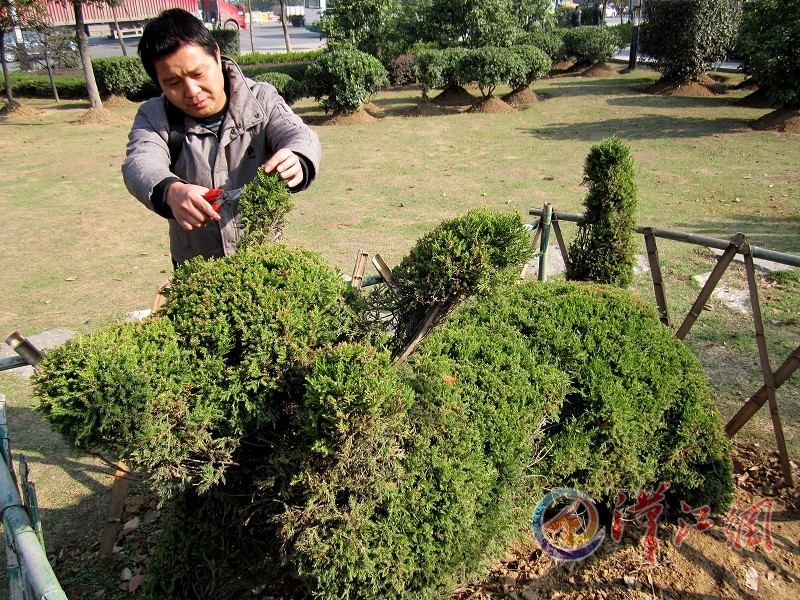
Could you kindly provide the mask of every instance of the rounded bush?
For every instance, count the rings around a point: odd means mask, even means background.
[[[306,82],[309,94],[319,101],[326,112],[331,111],[335,113],[351,113],[356,111],[373,95],[381,88],[388,85],[387,71],[377,59],[363,52],[348,47],[335,47],[325,53],[306,70]]]
[[[554,62],[568,59],[564,39],[567,29],[563,28],[535,28],[530,31],[526,32],[518,37],[517,44],[533,46],[543,50],[550,58]]]
[[[549,71],[552,65],[551,59],[544,51],[537,47],[533,46],[518,45],[511,48],[510,51],[517,55],[522,68],[518,71],[513,73],[508,82],[514,90],[523,89],[545,76]]]
[[[151,81],[138,57],[110,57],[106,58],[91,59],[92,66],[100,95],[119,95],[131,99],[139,99],[153,96],[158,94],[157,86]]]
[[[252,79],[256,81],[269,83],[275,87],[279,93],[290,106],[298,100],[307,95],[307,91],[305,83],[294,79],[288,74],[276,71],[270,71],[254,76]]]
[[[413,70],[425,97],[430,90],[439,89],[464,85],[470,81],[463,68],[463,59],[469,53],[468,49],[457,47],[440,50],[436,49],[422,49],[416,55]]]
[[[521,54],[509,48],[488,47],[467,50],[460,62],[460,69],[464,80],[476,82],[483,96],[491,96],[495,88],[499,85],[507,83],[513,79],[518,80],[524,79],[527,74],[527,66],[524,62]]]
[[[607,61],[611,59],[619,48],[617,36],[605,27],[582,26],[566,30],[564,37],[565,49],[568,55],[575,58],[576,62],[580,64],[593,64]]]

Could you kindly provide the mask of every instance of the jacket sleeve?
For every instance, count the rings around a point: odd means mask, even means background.
[[[314,179],[318,170],[321,158],[321,147],[318,135],[297,116],[273,87],[263,84],[262,93],[267,93],[266,101],[262,101],[269,111],[269,118],[266,132],[268,145],[273,152],[283,148],[287,148],[307,159],[305,164],[308,168],[302,185],[292,191],[299,191],[308,187]]]
[[[137,114],[130,132],[125,160],[122,165],[123,180],[129,192],[152,211],[159,212],[154,204],[153,193],[159,183],[167,179],[176,177],[170,170],[170,161],[169,148],[167,143],[168,129],[166,114],[157,101],[149,101],[142,105]]]

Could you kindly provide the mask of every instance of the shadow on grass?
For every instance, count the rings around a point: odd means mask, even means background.
[[[714,119],[707,119],[695,117],[677,117],[654,114],[649,114],[636,117],[608,119],[587,123],[544,125],[535,129],[521,130],[534,137],[543,139],[570,140],[578,140],[592,142],[598,141],[615,134],[626,139],[659,139],[694,138],[717,134],[729,134],[751,131],[744,120],[726,118]]]
[[[608,105],[623,107],[668,108],[676,109],[709,108],[716,108],[734,106],[736,101],[741,98],[737,96],[722,95],[705,97],[673,96],[654,95],[640,91],[625,97],[611,98],[607,100]]]
[[[550,82],[546,89],[554,95],[563,97],[570,96],[597,95],[639,95],[643,93],[637,88],[652,84],[653,78],[638,78],[634,79],[619,77],[592,78],[588,77],[583,78],[571,76],[567,79],[555,78],[544,80]]]

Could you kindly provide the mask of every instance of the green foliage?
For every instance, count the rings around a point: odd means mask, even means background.
[[[304,81],[297,81],[289,75],[285,73],[277,71],[270,71],[253,77],[253,81],[260,81],[267,82],[273,85],[288,104],[292,105],[298,100],[308,95],[306,85]]]
[[[460,47],[454,47],[441,50],[435,49],[422,49],[416,55],[413,70],[422,90],[423,96],[427,98],[428,92],[433,89],[440,89],[463,85],[469,81],[462,65],[468,50]]]
[[[444,221],[433,230],[419,239],[408,255],[393,272],[394,291],[379,288],[369,298],[377,314],[390,314],[393,318],[386,323],[394,332],[393,347],[397,353],[410,342],[420,325],[435,307],[440,306],[439,321],[461,301],[471,296],[485,294],[501,283],[513,281],[518,277],[522,266],[531,256],[530,238],[518,214],[506,215],[492,213],[484,209],[476,209],[463,216]]]
[[[241,52],[240,45],[240,38],[238,30],[219,29],[212,29],[210,32],[212,36],[219,46],[222,55],[230,57],[238,56]]]
[[[584,203],[586,208],[583,222],[579,223],[577,236],[570,247],[567,277],[574,280],[593,281],[625,287],[633,281],[633,269],[636,259],[636,246],[634,238],[636,223],[636,187],[633,161],[628,147],[617,137],[610,137],[592,148],[585,162],[583,183],[590,187]]]
[[[293,207],[291,196],[286,183],[278,174],[269,174],[263,169],[259,169],[254,180],[242,188],[242,192],[239,201],[239,209],[247,235],[246,243],[254,242],[259,243],[265,238],[272,240],[285,224],[285,216]]]
[[[470,49],[464,55],[460,63],[463,80],[476,82],[483,96],[490,97],[497,86],[513,80],[521,80],[526,78],[528,73],[527,65],[523,62],[522,55],[508,48],[487,47]]]
[[[627,22],[607,26],[606,29],[614,33],[617,39],[617,44],[621,49],[631,44],[633,33],[633,23]]]
[[[649,0],[647,4],[647,20],[640,26],[639,39],[640,49],[643,54],[653,59],[653,67],[667,80],[681,82],[695,81],[716,62],[723,60],[734,42],[741,18],[741,0]]]
[[[102,95],[119,95],[131,99],[137,99],[148,98],[160,94],[160,90],[151,80],[145,71],[140,59],[136,57],[111,57],[107,58],[92,59],[92,67],[99,90]]]
[[[503,332],[504,337],[523,339],[527,350],[541,364],[553,366],[569,378],[571,388],[547,436],[551,450],[535,471],[545,479],[547,488],[574,487],[598,499],[612,500],[617,491],[633,493],[640,489],[652,489],[659,481],[669,482],[674,500],[685,500],[694,506],[708,504],[717,512],[728,509],[732,491],[730,450],[707,381],[697,360],[671,331],[661,325],[653,308],[627,292],[610,287],[580,285],[527,283],[503,289],[486,302],[472,303],[455,316],[453,326],[480,326]]]
[[[553,62],[565,60],[568,56],[566,50],[564,39],[567,30],[560,28],[548,29],[537,27],[520,35],[517,40],[517,44],[533,46],[543,50],[550,58]]]
[[[246,66],[242,67],[242,73],[251,78],[267,73],[282,73],[288,75],[299,82],[303,80],[306,72],[311,63],[302,62],[300,63],[281,63],[268,66]]]
[[[512,0],[513,10],[519,27],[525,31],[530,31],[539,29],[548,22],[549,13],[552,3],[550,0]]]
[[[322,55],[323,49],[315,50],[287,52],[273,52],[269,53],[259,52],[251,53],[235,56],[235,60],[240,66],[282,63],[294,63],[314,61]]]
[[[319,101],[326,112],[331,111],[335,113],[351,113],[357,111],[365,101],[388,83],[387,71],[377,59],[361,51],[346,47],[332,47],[307,69],[306,78],[309,94]]]
[[[517,55],[522,66],[521,70],[513,74],[508,80],[508,82],[514,90],[519,90],[524,89],[543,77],[548,73],[552,65],[550,57],[542,50],[534,46],[519,45],[511,48],[510,51]]]
[[[8,74],[14,96],[45,98],[53,98],[50,80],[47,74],[30,73],[16,71]],[[54,74],[54,78],[60,98],[67,99],[87,99],[86,81],[83,75]]]
[[[406,50],[406,44],[396,22],[400,11],[400,4],[398,0],[338,0],[327,8],[320,22],[321,33],[333,44],[348,44],[387,63]]]
[[[747,0],[744,4],[744,14],[737,46],[738,55],[743,59],[745,72],[765,90],[773,101],[796,107],[800,102],[800,43],[800,1],[790,0],[779,2],[775,0]]]
[[[579,64],[591,64],[603,62],[610,60],[618,49],[618,37],[606,27],[582,26],[566,30],[564,37],[565,50],[568,55],[574,57]]]
[[[417,3],[418,19],[424,23],[424,28],[421,32],[421,41],[436,42],[444,46],[463,43],[469,47],[477,48],[485,46],[509,47],[520,29],[520,24],[515,14],[513,0],[429,0]]]

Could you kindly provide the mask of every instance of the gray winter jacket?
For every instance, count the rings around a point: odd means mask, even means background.
[[[267,83],[255,82],[245,77],[235,62],[223,56],[222,64],[228,85],[228,108],[218,136],[204,128],[189,116],[185,116],[186,136],[183,147],[172,173],[168,145],[169,127],[164,96],[148,100],[140,107],[129,135],[126,158],[122,166],[123,177],[129,192],[151,210],[155,210],[152,195],[157,184],[170,177],[177,177],[186,182],[211,188],[236,189],[252,181],[260,167],[264,165],[274,152],[285,147],[304,158],[305,173],[304,188],[315,178],[321,156],[321,148],[317,135],[289,108],[273,86]],[[219,222],[212,222],[201,230],[184,231],[174,219],[169,219],[170,247],[173,261],[179,263],[197,256],[220,257],[233,253],[241,233],[241,216],[236,202],[229,202],[221,207]]]

